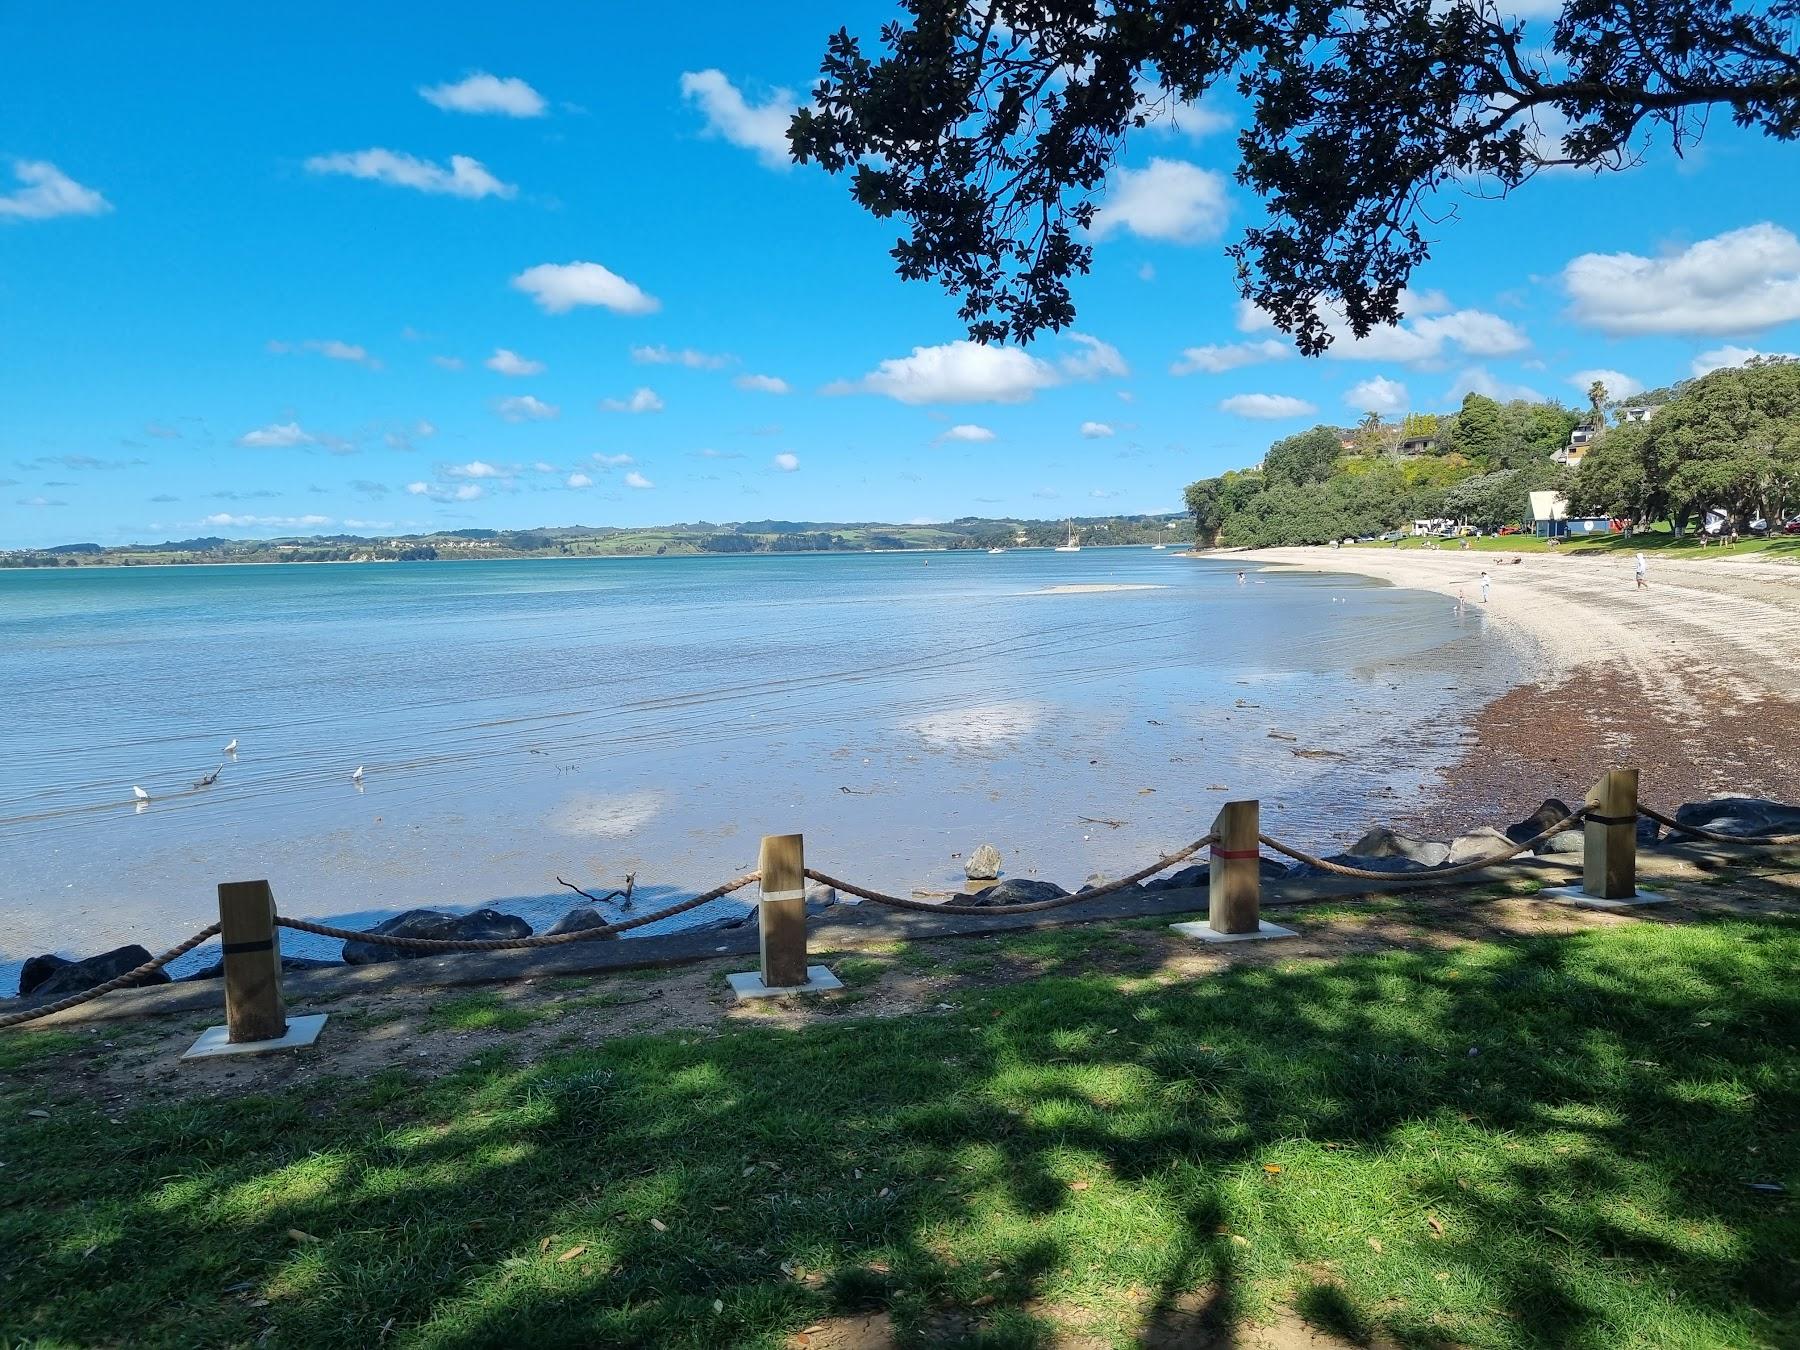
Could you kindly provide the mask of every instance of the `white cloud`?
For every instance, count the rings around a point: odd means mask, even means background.
[[[533,376],[543,373],[546,368],[542,362],[522,357],[509,349],[497,348],[492,356],[483,363],[488,369],[509,377]]]
[[[600,408],[606,411],[636,414],[659,412],[665,407],[662,399],[649,387],[640,387],[627,399],[606,398],[600,401]]]
[[[1697,378],[1718,369],[1741,366],[1757,358],[1800,359],[1795,353],[1770,352],[1746,347],[1727,344],[1698,354],[1691,363],[1692,374]]]
[[[273,339],[265,343],[266,350],[273,354],[281,355],[296,351],[312,352],[333,360],[366,365],[372,369],[381,369],[381,361],[372,357],[363,346],[338,340],[308,340],[295,344]]]
[[[1079,428],[1080,434],[1083,438],[1094,439],[1111,437],[1115,434],[1113,427],[1108,424],[1095,421],[1084,421]]]
[[[879,394],[910,405],[990,402],[1015,403],[1029,400],[1038,391],[1072,380],[1130,373],[1120,353],[1107,343],[1087,335],[1068,334],[1081,349],[1053,364],[1016,347],[978,344],[964,339],[930,347],[915,347],[909,357],[884,359],[875,370],[853,381],[836,381],[821,391],[829,395],[856,393]]]
[[[1156,271],[1153,264],[1146,262],[1139,266],[1137,273],[1139,279],[1147,283],[1155,281]]]
[[[428,420],[422,418],[415,424],[414,434],[423,439],[427,439],[435,435],[437,430],[436,426]]]
[[[1474,392],[1500,401],[1519,400],[1534,402],[1545,401],[1542,394],[1528,386],[1502,381],[1482,366],[1472,366],[1461,371],[1446,391],[1444,400],[1458,403],[1467,393]]]
[[[304,430],[296,421],[280,424],[271,424],[245,433],[236,440],[239,446],[250,448],[286,448],[313,443],[315,438]]]
[[[1561,280],[1571,299],[1571,318],[1613,335],[1662,334],[1724,335],[1755,332],[1800,318],[1800,241],[1790,230],[1765,221],[1694,243],[1683,251],[1653,259],[1629,253],[1579,255],[1564,267]]]
[[[447,466],[443,472],[447,477],[474,479],[510,477],[507,471],[484,461],[476,460],[462,465]]]
[[[422,192],[476,199],[492,196],[509,199],[516,195],[517,187],[501,181],[476,160],[468,156],[452,155],[448,170],[435,162],[387,149],[375,148],[317,156],[305,160],[306,170],[318,174],[341,175],[415,189]]]
[[[792,166],[786,132],[798,105],[791,90],[774,88],[765,102],[753,105],[722,71],[715,69],[683,73],[679,81],[683,97],[699,108],[706,120],[708,131],[739,147],[752,150],[766,167],[784,170]]]
[[[1293,350],[1290,346],[1274,339],[1228,344],[1211,344],[1183,349],[1179,360],[1170,365],[1170,373],[1178,376],[1201,372],[1216,374],[1254,364],[1289,358]]]
[[[496,411],[505,421],[514,422],[550,420],[558,416],[560,410],[558,406],[545,403],[530,395],[502,398],[496,405]]]
[[[503,78],[477,71],[460,81],[419,88],[420,96],[442,110],[473,114],[494,114],[517,118],[534,118],[544,115],[546,107],[544,98],[526,82],[515,77]]]
[[[1139,84],[1137,91],[1141,97],[1157,104],[1153,111],[1146,109],[1146,130],[1183,134],[1198,139],[1232,128],[1235,123],[1234,116],[1216,106],[1208,106],[1205,102],[1189,103],[1179,101],[1174,95],[1156,85],[1147,82]]]
[[[800,464],[799,457],[791,452],[783,452],[775,455],[772,462],[775,468],[783,472],[792,472],[798,470]]]
[[[734,382],[737,387],[744,390],[781,395],[791,392],[791,386],[781,378],[763,374],[747,374],[737,378]]]
[[[976,443],[994,441],[995,433],[987,427],[975,424],[958,424],[952,426],[940,435],[939,440]]]
[[[678,365],[694,369],[718,369],[733,364],[737,358],[728,354],[707,353],[690,348],[672,349],[664,345],[640,345],[631,347],[631,358],[638,363]]]
[[[566,486],[572,489],[584,489],[592,486],[593,480],[589,475],[579,472],[574,472],[567,477]]]
[[[582,306],[602,307],[621,314],[642,314],[654,312],[660,308],[660,301],[598,263],[577,261],[567,264],[542,264],[529,268],[511,279],[513,288],[529,294],[546,313],[560,314]]]
[[[626,474],[623,481],[627,487],[640,490],[646,490],[654,487],[654,483],[641,473],[634,470]]]
[[[1228,213],[1225,176],[1183,161],[1153,158],[1143,170],[1120,168],[1112,175],[1106,195],[1095,214],[1091,232],[1099,240],[1122,228],[1141,237],[1193,244],[1220,235]]]
[[[1365,412],[1371,411],[1382,414],[1392,414],[1406,409],[1410,402],[1407,387],[1402,383],[1377,375],[1352,386],[1344,395],[1342,400],[1352,408]]]
[[[96,215],[110,212],[113,208],[101,193],[75,182],[50,162],[17,159],[12,162],[14,175],[22,186],[9,193],[0,194],[0,221],[40,220],[72,215]]]
[[[480,484],[467,482],[458,485],[453,488],[440,487],[421,480],[406,484],[407,493],[417,496],[423,496],[439,502],[463,502],[477,500],[485,495],[485,490]]]
[[[1567,381],[1585,395],[1592,384],[1597,381],[1606,388],[1608,400],[1623,400],[1642,392],[1646,386],[1640,381],[1620,371],[1602,368],[1577,371]]]
[[[279,526],[294,529],[304,526],[329,526],[332,518],[327,515],[225,515],[222,510],[220,515],[210,515],[199,523],[205,526]]]
[[[1295,397],[1262,393],[1249,393],[1228,397],[1219,403],[1220,410],[1245,418],[1271,420],[1299,417],[1317,412],[1315,405]]]
[[[1105,376],[1126,377],[1130,371],[1120,352],[1110,344],[1089,335],[1071,332],[1065,335],[1068,340],[1078,345],[1082,350],[1059,360],[1058,365],[1065,374],[1074,379],[1093,379]]]
[[[1466,356],[1508,356],[1530,349],[1529,337],[1517,325],[1489,312],[1472,309],[1450,310],[1442,292],[1404,292],[1401,297],[1402,312],[1418,316],[1408,323],[1377,327],[1361,338],[1356,338],[1340,306],[1328,302],[1321,305],[1321,316],[1333,340],[1325,355],[1333,359],[1396,362],[1424,368],[1440,364],[1454,348]],[[1237,324],[1241,332],[1254,333],[1275,330],[1273,319],[1248,301],[1239,301]]]
[[[431,357],[433,363],[446,370],[459,371],[465,368],[465,363],[461,357],[441,355],[435,355]]]
[[[609,469],[635,464],[635,458],[628,453],[610,454],[596,452],[591,457],[593,462],[605,469]]]

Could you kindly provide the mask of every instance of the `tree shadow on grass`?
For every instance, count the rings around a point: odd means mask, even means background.
[[[462,1347],[532,1344],[777,1345],[832,1310],[884,1307],[917,1343],[1043,1345],[1077,1312],[1102,1344],[1180,1324],[1230,1346],[1237,1328],[1287,1304],[1343,1340],[1565,1345],[1774,1343],[1798,1333],[1800,1231],[1787,1204],[1744,1183],[1796,1179],[1800,927],[1771,921],[1618,928],[1567,938],[1236,969],[1212,979],[1127,993],[1108,976],[1056,977],[991,991],[938,1018],[633,1038],[519,1067],[492,1053],[429,1085],[395,1072],[302,1095],[148,1109],[115,1125],[77,1110],[1,1125],[0,1338],[161,1343],[374,1344]]]

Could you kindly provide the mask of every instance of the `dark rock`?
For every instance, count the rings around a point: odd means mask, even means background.
[[[364,931],[384,935],[435,940],[490,940],[529,937],[533,929],[522,919],[485,908],[463,916],[425,909],[406,911]],[[342,957],[346,964],[359,965],[421,958],[435,953],[408,950],[362,941],[346,941]]]
[[[1501,831],[1492,827],[1484,826],[1456,838],[1451,843],[1444,862],[1450,865],[1458,865],[1501,854],[1517,842]]]
[[[1646,816],[1640,816],[1637,822],[1636,831],[1637,842],[1640,846],[1657,844],[1661,840],[1662,828],[1659,823]]]
[[[1002,856],[994,846],[984,843],[975,849],[970,855],[965,864],[965,874],[969,880],[990,880],[999,877],[1002,864]]]
[[[1346,853],[1340,853],[1323,859],[1329,862],[1370,871],[1395,874],[1423,872],[1429,869],[1414,860],[1398,856],[1372,857]],[[1335,875],[1307,864],[1296,863],[1285,875],[1296,877],[1319,877]]]
[[[1348,853],[1360,857],[1395,857],[1408,859],[1426,867],[1436,866],[1444,862],[1449,852],[1448,846],[1439,842],[1420,839],[1405,835],[1384,827],[1376,827],[1369,831],[1351,846]]]
[[[285,956],[281,960],[283,972],[290,973],[322,969],[334,969],[342,967],[340,962],[321,959]],[[224,963],[222,958],[210,965],[182,977],[180,982],[189,982],[223,978]]]
[[[1585,851],[1585,830],[1568,830],[1559,832],[1537,846],[1533,851],[1536,856],[1582,856]]]
[[[965,903],[989,906],[1000,906],[1035,902],[1063,897],[1069,894],[1065,889],[1051,882],[1018,878],[1005,880],[983,892],[979,897],[972,897]]]
[[[1182,868],[1164,877],[1153,879],[1145,884],[1145,890],[1165,890],[1204,887],[1210,883],[1210,866],[1206,864],[1194,864]]]
[[[1705,829],[1719,834],[1745,838],[1800,833],[1800,806],[1754,797],[1721,797],[1704,802],[1683,804],[1675,813],[1675,819],[1682,825]]]
[[[604,927],[614,921],[591,905],[581,905],[568,911],[546,930],[546,936]],[[617,933],[596,940],[617,940]]]
[[[29,996],[44,982],[60,970],[73,964],[70,960],[55,954],[41,954],[27,959],[20,972],[18,993],[20,997]]]
[[[1540,834],[1556,822],[1567,817],[1571,813],[1567,804],[1557,799],[1546,799],[1539,808],[1523,820],[1505,828],[1504,833],[1512,843],[1521,843]]]
[[[1114,880],[1103,873],[1093,873],[1087,878],[1085,884],[1078,889],[1077,894],[1085,894],[1098,889]],[[1141,883],[1133,883],[1128,886],[1112,892],[1109,894],[1124,895],[1142,893],[1145,888]]]
[[[67,962],[50,969],[48,974],[33,985],[28,992],[39,998],[60,997],[84,991],[111,980],[151,960],[151,953],[141,945],[130,944],[82,960]],[[172,982],[166,971],[158,970],[137,981],[137,985],[152,985]],[[21,992],[27,992],[22,982]]]
[[[843,903],[834,887],[824,886],[815,884],[807,887],[806,894],[806,908],[809,913],[815,913]]]

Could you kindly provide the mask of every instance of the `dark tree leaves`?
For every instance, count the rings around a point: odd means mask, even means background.
[[[976,341],[1024,340],[1074,320],[1070,281],[1089,270],[1096,195],[1130,135],[1221,84],[1237,89],[1252,113],[1238,140],[1238,180],[1263,200],[1267,215],[1232,247],[1242,292],[1312,355],[1327,347],[1337,314],[1357,335],[1400,318],[1405,283],[1430,252],[1433,215],[1449,192],[1508,193],[1548,164],[1617,169],[1633,164],[1654,134],[1684,149],[1711,108],[1784,141],[1800,133],[1800,63],[1794,27],[1800,0],[1740,6],[1721,0],[1568,0],[1546,50],[1490,0],[1384,0],[1352,5],[1313,0],[972,0],[902,0],[904,19],[883,27],[876,56],[845,30],[830,39],[813,105],[797,113],[789,133],[795,159],[852,174],[852,196],[874,215],[906,222],[892,252],[902,278],[936,280],[953,294]]]

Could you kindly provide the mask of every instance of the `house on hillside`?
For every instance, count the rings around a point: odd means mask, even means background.
[[[1553,461],[1570,468],[1577,468],[1597,438],[1597,432],[1592,428],[1583,426],[1576,428],[1570,432],[1568,444],[1551,453]]]
[[[1438,449],[1439,438],[1434,434],[1424,434],[1407,437],[1401,440],[1396,448],[1396,453],[1403,457],[1411,457],[1433,453]]]
[[[1620,424],[1648,423],[1660,409],[1660,405],[1637,405],[1617,408],[1616,415]]]

